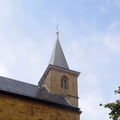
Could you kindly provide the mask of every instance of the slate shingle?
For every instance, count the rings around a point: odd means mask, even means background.
[[[23,82],[19,81],[4,77],[0,77],[0,91],[3,91],[16,94],[24,96],[29,96],[27,97],[35,98],[41,100],[43,100],[55,103],[64,105],[69,106],[71,106],[71,104],[69,104],[65,98],[61,95],[53,94],[46,90],[46,88],[42,87],[41,89],[39,86],[30,84],[28,83]]]

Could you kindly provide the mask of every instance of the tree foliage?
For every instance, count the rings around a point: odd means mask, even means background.
[[[120,120],[120,99],[118,100],[114,101],[116,102],[109,103],[104,105],[105,108],[109,108],[110,110],[110,111],[109,115],[111,119],[116,120]],[[116,95],[117,94],[120,94],[120,87],[117,88],[119,89],[114,91]],[[101,103],[100,105],[102,105]]]

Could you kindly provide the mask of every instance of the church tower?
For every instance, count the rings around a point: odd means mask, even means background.
[[[46,70],[40,80],[38,84],[39,84],[40,87],[46,87],[51,93],[64,95],[64,96],[69,102],[69,103],[75,107],[78,107],[78,92],[77,83],[77,79],[80,73],[81,72],[75,72],[77,71],[70,70],[65,57],[61,46],[59,40],[59,32],[60,31],[56,30],[57,38],[52,55],[50,61],[50,62]]]

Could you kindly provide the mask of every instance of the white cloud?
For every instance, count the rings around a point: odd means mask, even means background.
[[[107,35],[105,39],[105,43],[108,48],[113,52],[118,53],[116,54],[120,54],[120,35],[114,36],[116,35]]]
[[[81,115],[81,119],[84,120],[88,119],[91,120],[102,120],[106,119],[104,120],[109,120],[109,118],[108,114],[109,110],[104,108],[98,105],[101,103],[104,103],[105,102],[103,96],[97,91],[91,91],[91,94],[86,94],[82,96],[81,95],[80,102],[80,108],[82,108],[83,113]]]
[[[0,64],[0,76],[6,76],[4,77],[9,76],[10,76],[10,74],[7,69],[3,64]]]
[[[68,38],[64,35],[62,35],[70,40],[61,43],[66,43],[64,51],[66,52],[67,59],[71,69],[80,71],[81,74],[78,80],[79,82],[79,87],[80,107],[83,112],[81,116],[82,120],[108,120],[108,110],[105,109],[99,106],[100,103],[106,103],[106,98],[104,98],[100,84],[104,81],[104,77],[103,73],[105,68],[110,65],[111,59],[111,50],[113,53],[120,53],[120,36],[115,34],[110,31],[115,31],[118,24],[112,24],[109,29],[107,33],[102,33],[95,29],[93,25],[86,24],[85,22],[79,24],[72,23],[65,17],[60,17],[56,18],[58,19],[53,18],[53,23],[59,20],[66,35],[67,34]],[[38,29],[33,32],[36,33],[37,37],[35,36],[29,37],[25,34],[18,28],[14,30],[14,23],[12,27],[7,29],[10,29],[3,32],[4,26],[0,28],[0,52],[1,56],[0,63],[1,61],[0,68],[0,75],[6,76],[17,79],[25,81],[30,83],[37,84],[37,83],[48,64],[52,50],[53,45],[56,38],[51,37],[46,35],[41,34],[37,31]],[[12,2],[10,2],[10,7],[9,3],[4,9],[5,4],[1,3],[0,13],[0,17],[3,18],[1,23],[0,21],[0,25],[5,24],[4,20],[6,19],[4,16],[11,17],[9,16],[14,16],[15,10],[13,5],[12,7]],[[11,37],[7,36],[11,30],[18,37]],[[81,37],[81,31],[89,31],[85,37]],[[100,8],[103,12],[107,12],[106,8]],[[35,22],[33,18],[33,26]],[[52,29],[48,26],[47,27],[48,29]],[[63,37],[61,40],[65,40]],[[88,34],[92,34],[91,36]]]
[[[108,114],[109,110],[99,106],[100,103],[104,103],[102,104],[109,102],[109,101],[105,95],[104,97],[104,92],[103,94],[101,83],[105,82],[106,78],[106,76],[110,76],[109,75],[104,73],[105,69],[109,67],[111,67],[110,66],[112,62],[112,55],[119,54],[120,52],[120,38],[118,28],[118,24],[116,23],[112,23],[107,31],[108,32],[103,33],[98,31],[96,33],[91,30],[91,38],[84,39],[79,36],[76,37],[78,37],[77,40],[72,41],[69,45],[68,43],[67,46],[65,50],[67,57],[68,60],[70,65],[73,70],[77,70],[81,72],[81,74],[78,80],[79,86],[78,84],[79,91],[79,95],[80,107],[83,112],[81,116],[81,119],[84,120],[88,119],[91,120],[101,120],[106,119],[104,120],[109,120],[109,116]]]
[[[14,5],[15,1],[11,0],[0,0],[0,17],[3,19],[0,19],[1,20],[3,20],[4,17],[4,20],[13,16],[14,16],[16,11],[15,10],[15,6]]]
[[[109,118],[108,114],[108,110],[104,109],[104,108],[99,106],[100,103],[106,103],[106,101],[100,88],[101,82],[103,82],[104,78],[102,72],[101,72],[108,63],[109,65],[109,55],[110,54],[106,55],[108,51],[106,52],[104,52],[104,48],[101,49],[101,46],[99,46],[99,42],[101,45],[101,43],[104,44],[104,42],[99,39],[102,37],[95,36],[93,40],[91,37],[89,40],[90,41],[98,42],[98,44],[95,45],[97,46],[92,47],[88,47],[88,44],[90,43],[86,43],[85,40],[83,42],[80,37],[77,39],[81,40],[80,42],[78,41],[74,41],[69,44],[66,49],[68,60],[70,65],[73,70],[77,70],[81,72],[81,74],[79,77],[78,82],[79,98],[79,106],[83,112],[81,115],[81,119],[84,120],[88,119],[91,120],[101,120],[105,119],[108,120]],[[102,46],[106,47],[104,45]],[[102,68],[100,67],[103,66]],[[95,40],[97,39],[97,41]]]
[[[104,41],[105,46],[109,48],[108,49],[111,51],[109,52],[113,52],[115,54],[120,54],[120,23],[118,22],[114,22],[109,26],[108,30],[103,39]]]

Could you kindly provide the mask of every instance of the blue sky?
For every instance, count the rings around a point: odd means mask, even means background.
[[[120,68],[120,8],[120,0],[59,0],[61,1],[53,0],[0,0],[0,75],[3,76],[13,78],[22,81],[34,84],[38,84],[37,83],[44,72],[49,63],[50,58],[56,39],[56,25],[59,24],[60,36],[60,41],[62,45],[69,67],[73,70],[79,71],[82,73],[78,79],[79,97],[79,106],[83,112],[81,116],[81,120],[109,120],[108,115],[109,110],[99,107],[99,103],[106,103],[115,100],[119,96],[115,96],[113,92],[120,84],[120,78],[119,74]]]

